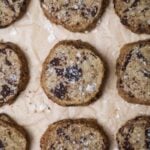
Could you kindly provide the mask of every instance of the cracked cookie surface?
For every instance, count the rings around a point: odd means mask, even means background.
[[[18,19],[25,13],[27,5],[28,5],[29,0],[0,0],[0,28],[2,28],[8,26]]]
[[[102,61],[98,55],[94,52],[95,49],[90,45],[87,43],[80,41],[61,41],[53,47],[50,53],[46,59],[43,65],[43,68],[41,78],[41,84],[44,90],[48,97],[58,104],[61,105],[65,106],[78,105],[84,105],[90,103],[96,96],[100,91],[100,90],[104,75],[104,66]]]
[[[53,1],[47,0],[41,0],[41,5],[47,18],[54,23],[61,25],[67,29],[74,32],[82,32],[88,30],[89,30],[95,27],[98,20],[100,18],[104,11],[107,4],[108,4],[108,0],[64,0],[66,1],[58,0]]]
[[[130,43],[124,46],[121,50],[120,55],[117,61],[117,64],[116,69],[118,78],[117,83],[117,87],[120,95],[127,101],[131,103],[135,103],[140,104],[150,105],[150,40],[147,40],[143,41],[139,41],[134,43]]]
[[[150,34],[150,1],[148,0],[114,0],[114,4],[115,10],[119,17],[120,17],[121,23],[127,27],[132,31],[136,33],[143,33]]]
[[[6,104],[11,104],[22,90],[25,88],[29,78],[27,61],[23,53],[20,49],[19,47],[12,43],[0,43],[0,106],[2,106]]]
[[[140,116],[135,118],[131,120],[130,120],[121,127],[118,132],[116,137],[118,142],[119,150],[125,150],[129,149],[140,150],[149,150],[150,148],[150,116]]]
[[[98,124],[96,121],[97,120],[89,119],[77,119],[73,120],[69,119],[65,119],[54,123],[50,125],[44,134],[41,139],[41,149],[44,150],[50,150],[48,149],[55,150],[65,149],[74,150],[86,149],[91,150],[108,150],[109,145],[109,141],[103,130]]]

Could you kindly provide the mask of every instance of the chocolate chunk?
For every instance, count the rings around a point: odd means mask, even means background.
[[[142,71],[142,73],[143,73],[145,77],[150,78],[150,71],[149,71],[145,69],[145,70]]]
[[[126,9],[122,12],[125,13],[129,11],[128,7],[127,9]]]
[[[138,50],[136,53],[137,58],[143,61],[143,62],[147,62],[146,58],[142,55],[142,53]]]
[[[62,84],[64,83],[60,83],[60,84],[56,86],[53,92],[55,96],[61,99],[63,99],[64,98],[66,93],[67,93],[67,87]]]
[[[65,140],[70,140],[70,137],[67,135],[64,136]]]
[[[133,7],[137,7],[137,5],[139,1],[140,0],[136,0],[132,3],[131,8]]]
[[[121,20],[121,21],[124,25],[128,25],[128,21],[127,16],[124,16]]]
[[[6,54],[6,50],[4,49],[0,49],[0,53],[5,54]]]
[[[7,58],[6,56],[5,61],[6,65],[11,66],[12,64],[11,63]]]
[[[63,76],[64,72],[64,69],[55,68],[55,69],[57,76]]]
[[[53,66],[59,66],[60,64],[60,58],[53,58],[55,59],[51,60],[50,64]]]
[[[132,98],[135,96],[130,92],[128,92],[128,96]]]
[[[58,133],[56,134],[60,136],[64,135],[64,130],[61,128],[59,128],[55,131]]]
[[[146,145],[149,150],[150,148],[150,128],[149,128],[145,130],[146,141]]]
[[[5,98],[11,94],[11,89],[6,85],[2,85],[2,88],[1,95]]]
[[[91,12],[92,17],[95,17],[96,13],[97,15],[97,10],[98,10],[97,6],[94,6],[94,7]]]
[[[147,141],[146,144],[147,149],[149,150],[150,148],[150,141]]]
[[[70,66],[66,68],[65,77],[70,81],[77,81],[81,78],[79,77],[82,77],[82,70],[80,67],[79,69],[77,65],[73,65],[75,66]]]
[[[86,60],[88,58],[85,56],[83,56],[83,59]]]
[[[150,141],[150,128],[149,128],[145,130],[146,139],[149,139]]]
[[[4,146],[1,140],[0,141],[0,150],[4,150]]]
[[[122,68],[122,69],[124,72],[132,56],[132,51],[130,51],[130,52],[127,56],[125,60],[124,64]]]

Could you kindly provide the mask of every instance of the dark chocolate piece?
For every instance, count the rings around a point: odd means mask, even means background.
[[[137,7],[137,5],[139,1],[140,0],[136,0],[132,3],[131,8],[133,7]]]
[[[149,128],[145,130],[146,142],[146,146],[148,147],[145,147],[149,149],[148,150],[150,149],[150,128]]]
[[[128,25],[128,21],[127,16],[124,16],[121,20],[121,21],[124,25]]]
[[[9,85],[3,85],[2,88],[1,95],[5,98],[11,94],[11,89],[7,86]]]
[[[143,61],[143,62],[147,62],[146,58],[142,55],[142,53],[138,50],[136,53],[137,58]]]
[[[82,70],[80,67],[79,69],[77,65],[73,65],[75,66],[70,66],[66,68],[65,77],[70,81],[77,81],[81,78],[79,77],[82,77]]]
[[[5,61],[6,65],[11,66],[12,64],[11,63],[7,58],[6,56]]]
[[[4,146],[1,140],[0,141],[0,150],[4,150]]]
[[[63,99],[64,98],[66,93],[67,93],[67,87],[63,85],[65,84],[61,83],[60,84],[56,86],[53,92],[55,96],[61,99]]]
[[[128,64],[132,56],[132,52],[131,50],[127,56],[126,56],[124,64],[122,68],[123,71],[125,71]]]
[[[57,76],[63,76],[64,72],[64,69],[55,68],[55,69]]]
[[[53,58],[55,59],[51,60],[50,64],[53,66],[59,66],[60,64],[60,58]]]
[[[145,77],[150,78],[150,71],[149,71],[145,69],[145,70],[142,71],[142,73],[143,73]]]
[[[95,17],[96,13],[97,15],[97,10],[98,10],[97,6],[94,6],[94,7],[91,12],[92,17]]]
[[[4,49],[0,49],[0,53],[6,54],[6,50]]]

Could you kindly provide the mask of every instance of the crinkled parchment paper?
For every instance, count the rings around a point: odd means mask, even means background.
[[[49,124],[61,119],[68,118],[78,118],[83,117],[92,118],[96,118],[100,124],[104,127],[109,136],[111,140],[111,149],[117,150],[115,139],[115,135],[119,127],[126,121],[138,115],[145,114],[150,114],[150,107],[126,103],[118,94],[116,88],[115,64],[118,56],[120,48],[126,43],[148,38],[150,38],[150,35],[138,35],[131,32],[123,26],[121,24],[117,16],[114,11],[112,1],[102,19],[98,24],[96,28],[91,32],[82,34],[80,33],[72,33],[59,26],[54,25],[48,21],[41,10],[39,0],[31,0],[28,11],[25,16],[14,24],[9,27],[4,29],[0,29],[0,40],[13,42],[19,45],[24,51],[27,56],[29,63],[30,71],[30,75],[31,79],[25,91],[21,93],[17,100],[13,105],[0,108],[0,112],[4,112],[8,114],[14,118],[17,122],[25,127],[28,131],[31,137],[31,150],[40,150],[39,144],[40,138],[43,133],[46,129]],[[107,79],[105,85],[102,96],[98,100],[92,104],[88,106],[82,107],[62,107],[54,103],[47,98],[40,85],[40,76],[43,62],[45,58],[48,54],[51,48],[59,41],[65,39],[81,39],[90,43],[97,48],[97,49],[104,58],[108,65]]]

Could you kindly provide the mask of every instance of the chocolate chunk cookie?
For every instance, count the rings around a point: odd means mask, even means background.
[[[90,30],[95,27],[98,20],[102,15],[109,0],[63,0],[65,1],[59,0],[55,1],[45,0],[41,0],[41,6],[45,14],[49,20],[56,24],[62,25],[64,27],[69,30],[73,32],[82,32],[88,30]]]
[[[114,4],[115,10],[117,14],[120,18],[122,24],[129,28],[132,32],[139,33],[143,33],[150,34],[150,0],[114,0]]]
[[[94,48],[90,45],[87,43],[80,41],[62,41],[57,44],[52,49],[50,53],[46,59],[43,65],[43,69],[41,79],[41,84],[44,90],[48,97],[58,104],[64,106],[69,106],[73,105],[75,106],[80,105],[84,105],[89,103],[92,102],[93,98],[99,93],[101,85],[103,80],[104,72],[104,68],[103,63],[99,56],[94,52],[95,48]]]
[[[29,1],[30,0],[0,0],[0,28],[2,28],[8,26],[14,22],[18,19],[25,13],[27,5]]]
[[[27,134],[25,130],[11,119],[8,115],[4,114],[0,114],[0,149],[3,150],[28,150],[29,148],[29,144]]]
[[[140,116],[135,118],[131,120],[130,120],[121,127],[118,132],[116,138],[118,143],[119,149],[120,150],[149,150],[150,148],[150,116]]]
[[[117,87],[120,95],[127,101],[131,103],[135,103],[140,104],[150,105],[150,40],[146,40],[144,41],[140,41],[133,43],[128,44],[124,46],[121,50],[120,55],[117,61],[117,65],[116,67],[118,79],[117,82]]]
[[[67,120],[62,120],[54,123],[48,127],[48,128],[44,134],[41,139],[41,150],[53,150],[57,149],[58,150],[62,149],[65,150],[65,149],[70,150],[81,150],[85,149],[92,150],[108,150],[109,146],[109,144],[108,139],[102,128],[97,124],[96,120],[90,119],[75,119],[77,120],[65,119]]]
[[[20,49],[19,47],[12,43],[2,43],[1,41],[0,46],[0,106],[2,106],[6,104],[10,104],[13,102],[20,92],[24,90],[27,84],[29,78],[28,67],[26,59],[23,53]]]

